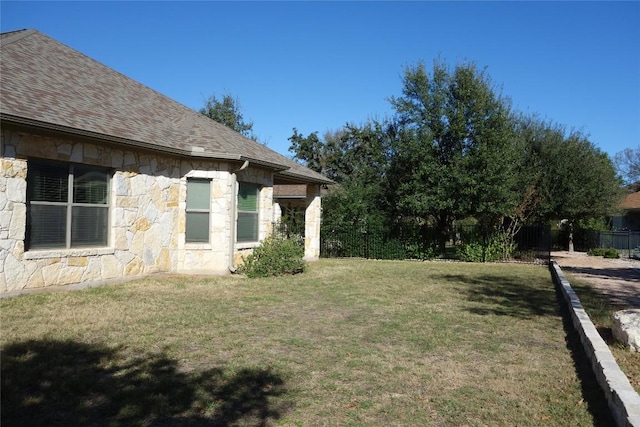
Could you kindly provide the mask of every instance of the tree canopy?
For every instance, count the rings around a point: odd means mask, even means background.
[[[257,140],[253,133],[253,122],[245,122],[240,105],[238,100],[229,94],[225,94],[220,101],[215,95],[211,95],[207,100],[203,108],[199,110],[200,113],[228,127],[249,138]]]
[[[636,149],[627,148],[615,155],[614,159],[618,172],[623,180],[628,184],[635,184],[640,182],[640,144]]]
[[[440,62],[435,62],[432,73],[428,74],[423,63],[405,69],[402,96],[389,99],[396,112],[397,136],[393,142],[389,187],[393,189],[400,215],[420,217],[423,221],[434,221],[444,232],[455,220],[473,216],[489,223],[494,222],[508,210],[513,198],[514,152],[511,148],[512,129],[509,102],[498,94],[487,75],[470,63],[459,64],[453,70]]]
[[[430,71],[422,63],[404,68],[401,95],[389,99],[395,115],[382,121],[371,120],[361,125],[347,124],[341,129],[326,133],[322,139],[316,131],[305,137],[294,128],[290,150],[298,161],[339,183],[324,200],[323,223],[333,229],[361,224],[429,224],[436,227],[444,240],[455,221],[472,218],[488,232],[501,232],[513,237],[521,225],[565,219],[571,224],[612,214],[616,209],[621,193],[621,183],[611,159],[580,132],[567,130],[561,125],[513,111],[510,102],[492,82],[485,70],[479,70],[474,63],[465,62],[452,67],[437,59]],[[619,163],[632,173],[638,165],[639,151],[626,150],[619,156]]]

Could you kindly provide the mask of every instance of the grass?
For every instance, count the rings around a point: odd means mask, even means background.
[[[458,263],[344,260],[324,260],[311,264],[307,274],[272,279],[243,279],[235,277],[167,276],[76,292],[43,294],[0,300],[2,320],[2,425],[105,425],[278,425],[289,426],[352,425],[521,426],[610,425],[611,420],[572,335],[558,312],[558,300],[547,269],[539,266]]]
[[[614,338],[612,332],[613,320],[612,316],[616,311],[624,309],[612,303],[607,296],[600,293],[592,286],[588,283],[570,276],[572,286],[578,295],[585,310],[609,347],[620,368],[625,374],[636,391],[640,394],[640,355],[629,350],[625,345]]]

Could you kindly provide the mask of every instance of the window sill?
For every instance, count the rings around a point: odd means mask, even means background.
[[[74,248],[72,249],[46,249],[30,250],[24,253],[24,259],[27,260],[54,258],[79,257],[89,256],[110,255],[115,253],[115,248]]]
[[[187,243],[189,242],[185,243],[185,249],[190,250],[211,250],[213,246],[209,243]]]
[[[235,249],[238,250],[253,249],[259,246],[260,246],[260,242],[237,242],[236,245]]]

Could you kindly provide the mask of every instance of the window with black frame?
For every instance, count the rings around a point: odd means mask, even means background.
[[[105,168],[50,161],[29,160],[27,172],[27,249],[46,249],[88,247],[103,247],[108,245],[110,171]]]

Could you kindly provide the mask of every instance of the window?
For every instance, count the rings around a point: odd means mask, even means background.
[[[209,224],[210,202],[210,179],[187,179],[186,228],[186,243],[209,243]]]
[[[27,177],[28,220],[27,227],[27,245],[29,249],[44,249],[98,246],[108,246],[109,188],[110,171],[104,168],[55,162],[34,161],[30,160],[28,164]]]
[[[259,185],[241,182],[239,183],[238,200],[237,242],[258,242],[258,230],[259,218],[258,207]]]

